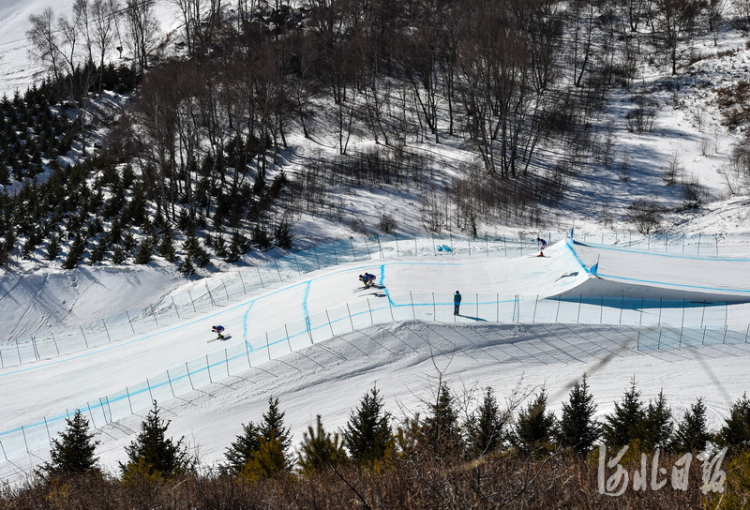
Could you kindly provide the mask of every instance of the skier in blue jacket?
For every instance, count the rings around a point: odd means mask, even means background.
[[[538,236],[536,240],[540,243],[540,252],[539,257],[544,257],[544,253],[543,252],[546,247],[547,247],[547,241],[539,237]]]
[[[462,297],[458,290],[455,292],[454,299],[454,315],[460,315],[459,312],[460,305]]]

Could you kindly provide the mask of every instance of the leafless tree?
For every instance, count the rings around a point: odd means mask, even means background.
[[[118,0],[93,0],[91,4],[91,16],[93,27],[92,44],[98,51],[99,68],[103,67],[107,51],[109,50],[118,30],[117,24],[118,20],[117,14],[121,7]]]
[[[61,77],[61,68],[63,64],[63,54],[60,46],[61,42],[55,26],[54,13],[51,8],[47,8],[40,15],[30,15],[29,20],[31,27],[25,34],[31,45],[29,51],[33,56],[49,69],[52,74],[54,79],[57,80]]]
[[[159,24],[154,12],[155,0],[126,0],[125,11],[125,15],[129,38],[129,43],[132,49],[134,65],[137,72],[140,72],[148,68],[150,52],[156,47],[159,28]]]

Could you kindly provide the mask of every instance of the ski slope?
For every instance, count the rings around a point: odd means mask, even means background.
[[[64,427],[64,417],[81,408],[99,432],[101,463],[114,472],[153,398],[165,409],[173,436],[184,436],[206,466],[222,461],[224,449],[241,433],[243,423],[259,420],[271,395],[279,398],[297,442],[319,413],[330,430],[343,426],[364,393],[376,384],[396,417],[421,410],[440,376],[467,398],[474,388],[493,386],[501,400],[517,387],[525,393],[546,386],[553,409],[559,407],[573,381],[586,371],[602,414],[612,408],[634,377],[647,399],[663,388],[678,417],[699,395],[705,398],[717,428],[734,400],[747,390],[746,366],[750,348],[742,334],[750,319],[745,297],[750,285],[747,259],[661,253],[565,240],[548,247],[544,259],[531,252],[515,257],[481,256],[386,257],[337,265],[278,282],[229,305],[131,335],[124,339],[72,353],[4,367],[0,372],[0,400],[4,409],[0,430],[0,479],[16,481],[48,456],[49,438]],[[375,274],[382,288],[359,290],[358,275],[366,271]],[[233,338],[212,343],[211,325],[222,323]],[[464,296],[460,317],[453,316],[452,295],[458,289]]]

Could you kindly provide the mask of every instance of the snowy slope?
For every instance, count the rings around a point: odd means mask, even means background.
[[[584,372],[591,374],[591,386],[602,413],[609,411],[634,377],[647,400],[663,388],[678,417],[698,396],[705,396],[713,427],[718,427],[733,401],[747,390],[746,366],[750,350],[740,331],[722,333],[727,312],[706,315],[705,327],[682,332],[678,323],[668,331],[654,327],[655,311],[628,309],[626,315],[615,306],[585,305],[535,298],[542,290],[549,297],[578,288],[590,278],[564,240],[547,249],[548,258],[537,258],[533,252],[517,257],[399,257],[344,264],[304,274],[226,306],[106,345],[0,370],[0,401],[5,409],[0,439],[7,461],[0,459],[0,477],[13,481],[47,456],[49,435],[64,426],[64,416],[81,407],[99,431],[99,453],[105,466],[114,472],[153,398],[168,411],[172,434],[185,437],[207,465],[215,464],[246,422],[259,419],[271,394],[279,398],[297,442],[318,413],[329,428],[341,427],[366,390],[377,384],[396,417],[421,410],[441,374],[459,394],[491,385],[503,399],[518,386],[527,392],[546,386],[553,408],[558,408],[572,382]],[[637,275],[668,273],[674,262],[672,258],[627,251],[616,251],[625,267],[639,267]],[[372,271],[385,288],[353,294],[359,273]],[[209,344],[211,324],[223,323],[233,338]],[[729,305],[736,323],[750,323],[750,312],[745,305]],[[463,292],[462,315],[452,317],[452,294],[457,289]],[[701,275],[682,274],[685,284],[700,283]],[[655,297],[668,288],[652,287]],[[678,333],[680,338],[668,345],[667,338]],[[348,331],[331,340],[329,332]],[[726,269],[720,258],[717,275]],[[662,329],[668,319],[659,312]],[[595,254],[588,250],[583,257],[586,261]],[[346,309],[352,316],[337,314]]]

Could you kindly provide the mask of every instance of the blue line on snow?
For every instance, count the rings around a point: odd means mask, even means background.
[[[631,253],[636,253],[661,257],[676,258],[692,260],[705,260],[725,262],[750,262],[750,259],[742,258],[731,258],[711,256],[692,255],[688,255],[676,253],[660,252],[655,252],[644,250],[634,249],[622,247],[616,247],[608,245],[603,245],[592,243],[584,243],[574,240],[573,243],[583,246],[587,246],[598,249]]]
[[[587,274],[590,274],[590,271],[582,261],[576,252],[572,245],[575,241],[571,241],[571,239],[568,239],[565,244],[568,247],[578,263],[583,269]]]
[[[750,290],[736,289],[729,289],[725,288],[701,286],[693,285],[672,283],[640,279],[617,276],[598,273],[598,276],[606,278],[616,279],[637,282],[651,284],[679,287],[694,289],[715,291],[727,293],[727,292],[746,293],[750,293]]]

